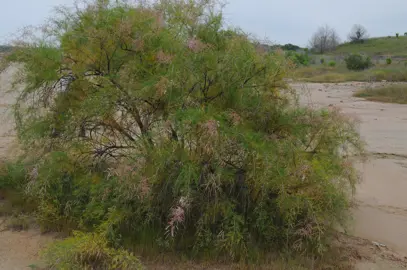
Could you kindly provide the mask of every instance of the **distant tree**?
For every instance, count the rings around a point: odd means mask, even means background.
[[[7,45],[0,45],[0,53],[3,52],[8,52],[12,50],[12,47]]]
[[[406,33],[405,31],[404,36],[407,36],[407,32]]]
[[[288,43],[289,44],[286,44],[282,46],[281,45],[281,49],[288,51],[296,51],[302,48],[300,47],[299,46]]]
[[[396,38],[399,38],[399,33],[396,33]]]
[[[340,43],[340,39],[335,29],[332,28],[327,25],[320,27],[313,35],[309,43],[309,47],[315,52],[320,53],[324,53],[328,51],[331,51],[336,48],[339,43]]]
[[[363,26],[359,24],[355,24],[352,28],[351,31],[348,36],[349,41],[353,43],[364,43],[364,42],[368,37],[368,33],[367,29]]]

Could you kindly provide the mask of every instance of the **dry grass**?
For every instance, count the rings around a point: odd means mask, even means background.
[[[407,85],[400,85],[394,84],[383,87],[377,88],[370,88],[359,91],[354,94],[355,97],[359,97],[364,98],[371,101],[390,103],[407,104]]]
[[[400,82],[407,81],[407,67],[402,63],[390,65],[377,65],[373,68],[362,71],[350,71],[346,69],[345,65],[342,63],[336,67],[328,67],[321,65],[315,65],[298,69],[295,74],[295,78],[301,81],[325,83],[336,83],[350,81],[380,81],[384,80],[394,82]]]

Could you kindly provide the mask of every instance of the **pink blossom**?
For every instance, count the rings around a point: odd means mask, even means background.
[[[173,58],[173,56],[165,53],[163,51],[159,51],[156,56],[156,58],[158,62],[163,64],[167,64],[171,63],[171,62]]]
[[[174,237],[175,233],[175,231],[180,223],[183,223],[185,218],[185,212],[183,208],[179,206],[171,209],[170,219],[168,223],[167,230],[170,230],[171,237]]]
[[[208,46],[199,40],[195,38],[193,38],[188,40],[188,47],[191,51],[196,52],[194,53],[200,52],[206,48]]]
[[[217,121],[213,120],[209,120],[203,124],[202,125],[203,128],[206,134],[208,134],[210,136],[216,136],[218,134],[218,130],[219,124]]]

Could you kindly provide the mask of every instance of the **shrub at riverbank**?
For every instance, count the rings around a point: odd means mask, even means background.
[[[24,63],[21,80],[26,84],[15,107],[18,136],[24,151],[25,174],[5,188],[23,191],[26,197],[35,199],[37,220],[44,231],[82,232],[55,245],[48,254],[48,262],[55,267],[65,267],[70,260],[73,266],[110,266],[122,268],[139,263],[131,253],[166,251],[198,258],[222,258],[230,260],[256,260],[269,251],[284,251],[296,254],[322,255],[329,246],[331,233],[338,224],[344,225],[349,215],[350,197],[357,179],[351,163],[351,155],[360,154],[361,144],[353,122],[335,110],[313,110],[301,107],[295,102],[296,97],[282,79],[292,72],[290,63],[280,53],[269,53],[257,47],[240,31],[224,29],[218,7],[209,1],[188,2],[168,1],[146,6],[104,1],[97,1],[81,10],[64,10],[52,25],[42,29],[46,38],[32,39],[18,48],[8,60]],[[71,251],[64,256],[61,247]],[[6,172],[0,180],[9,179]]]

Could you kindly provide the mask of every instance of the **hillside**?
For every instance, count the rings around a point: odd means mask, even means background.
[[[407,36],[401,36],[397,38],[393,35],[392,37],[388,37],[372,38],[367,40],[362,44],[358,44],[346,43],[339,46],[333,53],[336,54],[361,53],[367,54],[371,56],[384,56],[403,57],[407,57]]]

